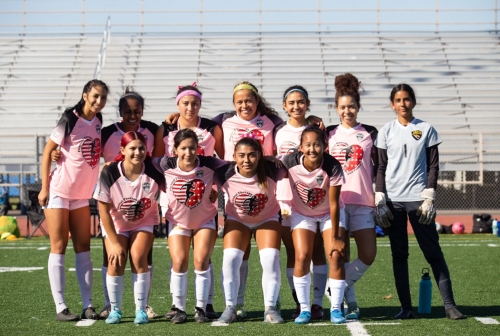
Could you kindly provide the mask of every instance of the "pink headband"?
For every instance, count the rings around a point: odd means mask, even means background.
[[[198,92],[193,90],[185,90],[178,94],[176,98],[176,104],[178,104],[179,100],[184,97],[190,95],[192,95],[198,97],[201,104],[202,99],[202,95]],[[194,82],[191,85],[192,87],[196,87],[198,83]],[[178,88],[179,90],[183,88],[185,86],[179,86]]]

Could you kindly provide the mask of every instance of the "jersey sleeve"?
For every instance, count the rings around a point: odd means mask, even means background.
[[[387,135],[386,126],[384,126],[378,134],[377,132],[377,136],[374,142],[374,145],[378,148],[383,149],[387,149]]]
[[[162,159],[161,157],[160,165],[161,171],[165,172],[167,170],[171,169],[175,169],[177,166],[177,157],[163,157]]]
[[[324,155],[323,164],[322,168],[327,174],[330,180],[330,186],[336,186],[340,185],[345,184],[345,179],[342,167],[339,161],[330,155],[326,153]]]
[[[153,135],[153,137],[156,133],[159,127],[156,123],[150,121],[142,120],[141,120],[140,124],[141,128],[148,129]]]
[[[150,177],[157,183],[159,190],[164,191],[165,191],[166,187],[166,183],[164,174],[157,170],[157,169],[152,161],[146,161],[145,164],[146,165],[145,170],[146,175]]]
[[[200,126],[198,126],[202,129],[206,129],[205,130],[213,135],[214,134],[214,130],[218,123],[212,120],[205,118],[202,117],[200,121]]]
[[[204,156],[198,156],[198,157],[200,161],[200,166],[205,166],[209,168],[214,171],[215,171],[224,165],[228,162],[214,157]]]
[[[216,169],[214,175],[214,179],[213,184],[218,185],[216,186],[222,187],[235,173],[235,168],[236,163],[234,161],[232,162],[227,162],[223,165]]]
[[[299,164],[300,164],[300,159],[302,155],[302,152],[299,152],[298,149],[294,149],[292,153],[290,154],[284,155],[281,159],[282,162],[284,166],[288,169],[289,169]]]
[[[78,121],[78,117],[74,113],[73,111],[65,111],[58,122],[56,126],[51,133],[50,138],[53,142],[59,145],[63,143],[65,138],[70,134],[75,126],[77,121]]]
[[[215,117],[211,119],[213,121],[221,127],[222,127],[222,123],[227,119],[237,114],[235,113],[237,112],[233,111],[231,112],[225,112],[221,113]]]
[[[112,203],[111,195],[110,191],[111,187],[114,183],[119,177],[118,166],[117,168],[118,163],[113,163],[105,167],[104,167],[98,180],[98,182],[94,192],[93,198],[99,201],[106,203]]]
[[[428,133],[428,136],[426,140],[426,148],[441,144],[442,142],[442,140],[437,132],[434,128],[435,127],[430,126]]]
[[[116,124],[114,123],[112,124],[107,126],[102,129],[101,136],[101,148],[104,148],[107,142],[111,136],[116,130]]]

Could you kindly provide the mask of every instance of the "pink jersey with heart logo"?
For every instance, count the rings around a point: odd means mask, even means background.
[[[91,199],[99,173],[99,165],[101,150],[101,135],[102,115],[98,112],[91,121],[79,117],[76,111],[65,111],[58,123],[51,133],[50,139],[61,147],[62,157],[56,164],[56,168],[52,172],[50,176],[50,192],[62,198],[75,199]]]
[[[371,207],[374,207],[374,200],[373,183],[374,169],[371,156],[375,151],[374,142],[378,132],[373,126],[359,124],[352,128],[346,128],[341,125],[331,126],[327,128],[327,132],[330,155],[334,156],[341,164],[346,178],[346,184],[342,188],[341,193],[343,201],[347,204],[363,205]]]

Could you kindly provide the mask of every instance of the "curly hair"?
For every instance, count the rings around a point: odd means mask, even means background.
[[[338,101],[340,97],[347,96],[351,96],[357,102],[358,108],[361,106],[360,101],[360,95],[359,90],[361,82],[355,76],[350,73],[346,73],[335,77],[335,82],[334,84],[336,89],[335,100],[335,105],[338,106]]]

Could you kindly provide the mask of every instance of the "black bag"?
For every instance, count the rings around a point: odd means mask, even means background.
[[[493,219],[492,219],[490,214],[473,214],[473,228],[472,233],[492,233],[492,223]]]

